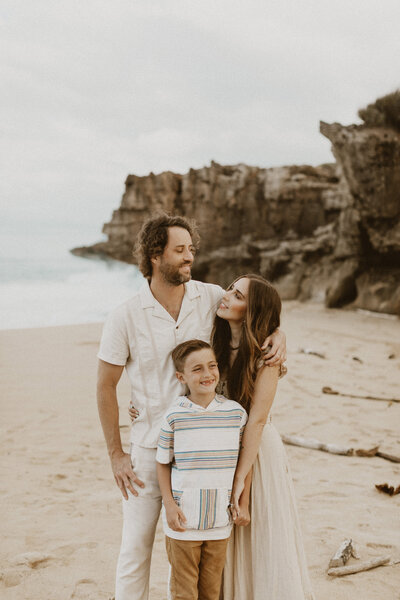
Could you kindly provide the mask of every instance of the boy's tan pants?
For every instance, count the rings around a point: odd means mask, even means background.
[[[219,600],[223,568],[224,568],[228,538],[220,540],[200,540],[196,541],[178,540],[166,537],[166,548],[169,562],[171,566],[170,589],[172,600]]]

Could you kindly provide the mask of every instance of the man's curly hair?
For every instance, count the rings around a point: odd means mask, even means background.
[[[168,228],[173,227],[180,227],[186,229],[192,238],[193,246],[197,249],[199,245],[199,237],[195,223],[183,217],[177,216],[171,216],[165,213],[156,216],[145,221],[138,235],[135,246],[134,255],[138,262],[139,269],[146,278],[150,281],[152,274],[152,267],[151,258],[162,254],[168,242]]]

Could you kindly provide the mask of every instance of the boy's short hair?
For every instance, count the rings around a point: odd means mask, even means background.
[[[207,348],[213,350],[210,344],[202,340],[197,339],[193,339],[182,343],[175,347],[172,353],[172,358],[176,371],[183,372],[184,365],[187,358],[190,354],[196,351]]]

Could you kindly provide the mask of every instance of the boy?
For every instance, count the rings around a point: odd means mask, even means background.
[[[228,540],[232,528],[229,507],[232,484],[239,452],[240,441],[247,418],[246,411],[237,403],[214,393],[219,380],[218,366],[211,345],[201,340],[190,340],[179,345],[171,352],[178,380],[188,386],[189,395],[180,397],[177,404],[169,408],[164,417],[156,455],[158,478],[163,500],[163,520],[168,558],[171,565],[170,587],[172,599],[203,600],[218,600]]]

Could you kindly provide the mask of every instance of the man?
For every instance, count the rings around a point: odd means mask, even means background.
[[[224,292],[219,286],[190,280],[198,233],[185,218],[162,215],[146,222],[139,233],[137,246],[140,269],[147,280],[134,296],[111,313],[105,324],[99,352],[98,387],[98,403],[99,413],[115,479],[125,500],[123,504],[123,532],[116,579],[116,600],[148,600],[150,563],[155,531],[161,507],[161,497],[156,474],[156,446],[163,416],[171,401],[182,393],[181,385],[176,378],[170,353],[179,343],[195,338],[209,342],[215,313]],[[132,402],[140,413],[131,427],[131,454],[123,452],[119,429],[119,415],[116,388],[125,367],[131,383]],[[271,365],[281,364],[285,358],[285,335],[278,330],[271,337],[272,349],[266,357]]]

